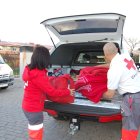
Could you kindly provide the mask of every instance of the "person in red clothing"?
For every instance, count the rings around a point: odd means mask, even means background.
[[[49,79],[47,71],[47,69],[46,69],[50,63],[50,55],[48,49],[43,46],[39,45],[37,45],[34,50],[31,59],[31,63],[25,67],[22,77],[22,78],[25,83],[24,90],[24,94],[22,104],[22,108],[25,115],[28,120],[28,128],[29,140],[42,140],[43,138],[43,116],[44,100],[46,99],[47,95],[53,97],[59,96],[60,97],[69,96],[69,95],[73,96],[74,92],[74,90],[73,89],[57,90],[49,83]]]

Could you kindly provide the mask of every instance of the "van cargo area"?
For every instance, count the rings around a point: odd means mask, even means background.
[[[84,68],[90,66],[94,66],[104,64],[105,62],[103,58],[103,47],[106,42],[90,42],[86,43],[80,43],[64,44],[55,49],[51,56],[51,66],[49,69],[49,73],[47,73],[51,76],[57,76],[65,74],[70,74],[73,79],[75,79],[78,74],[78,73],[73,75],[73,73],[71,73],[72,70],[79,71]],[[68,115],[72,114],[77,115],[85,114],[99,116],[107,116],[116,114],[120,114],[120,107],[121,97],[118,93],[112,100],[108,100],[102,99],[99,101],[101,102],[95,103],[91,101],[85,97],[80,93],[76,92],[75,97],[75,99],[74,103],[69,104],[65,104],[65,105],[53,102],[46,100],[45,103],[45,109],[54,110],[59,113],[66,115],[67,114]],[[95,63],[82,63],[78,62],[80,58],[79,59],[81,53],[86,53],[92,55],[98,56],[98,61]],[[53,73],[55,70],[55,74]]]

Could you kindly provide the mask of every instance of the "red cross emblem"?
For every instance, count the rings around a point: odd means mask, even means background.
[[[131,58],[131,60],[127,60],[125,57],[124,62],[128,63],[127,64],[126,67],[130,70],[132,67],[135,71],[136,68],[134,64],[134,62]]]

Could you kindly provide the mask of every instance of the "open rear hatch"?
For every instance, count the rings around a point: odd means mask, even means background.
[[[114,13],[101,13],[99,14],[92,14],[82,15],[78,15],[63,17],[53,18],[42,21],[41,24],[43,24],[47,30],[55,46],[55,47],[59,47],[61,44],[78,43],[84,42],[101,41],[120,41],[122,37],[123,31],[123,27],[125,19],[125,16],[120,14]]]

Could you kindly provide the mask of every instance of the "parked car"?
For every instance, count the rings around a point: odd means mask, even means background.
[[[5,89],[14,84],[14,77],[12,68],[7,64],[5,62],[1,55],[0,56],[0,87],[1,89]]]
[[[48,19],[41,22],[45,27],[54,45],[54,47],[50,50],[51,56],[51,66],[49,71],[53,71],[55,69],[61,68],[62,72],[70,74],[71,69],[78,70],[88,66],[93,66],[103,64],[105,63],[103,51],[103,46],[108,42],[114,42],[119,49],[121,53],[128,53],[127,49],[122,45],[123,35],[123,28],[126,16],[116,13],[100,13],[98,14],[94,14],[78,15],[62,17]],[[121,97],[118,93],[112,100],[106,100],[102,99],[99,103],[92,102],[85,97],[78,93],[75,94],[75,99],[74,103],[68,104],[63,104],[57,103],[47,100],[45,101],[44,110],[48,112],[48,114],[52,116],[56,119],[62,119],[69,118],[71,119],[70,124],[77,125],[79,129],[81,119],[92,119],[97,120],[100,122],[119,121],[121,120],[120,105]],[[86,55],[90,55],[88,56],[95,58],[96,56],[96,61],[91,61],[84,62],[82,58]],[[75,120],[76,117],[76,122]]]

